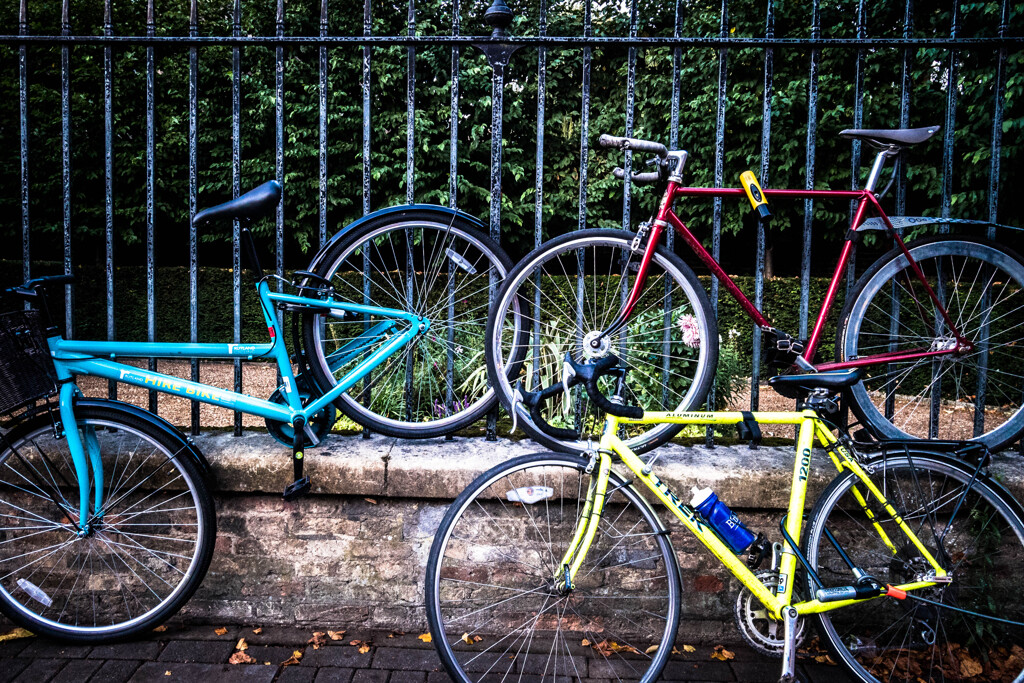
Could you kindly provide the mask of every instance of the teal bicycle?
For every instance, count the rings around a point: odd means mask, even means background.
[[[0,413],[15,414],[0,439],[0,611],[32,632],[68,641],[93,643],[126,638],[149,631],[178,610],[198,588],[212,559],[216,526],[206,459],[196,445],[163,418],[124,402],[84,397],[74,381],[77,375],[95,376],[264,417],[272,434],[291,445],[294,480],[283,493],[290,500],[310,490],[311,482],[303,473],[305,447],[315,445],[330,431],[339,409],[357,422],[385,434],[408,437],[438,436],[470,424],[496,404],[483,372],[483,332],[491,283],[509,271],[509,259],[479,230],[482,226],[468,215],[443,207],[412,205],[379,211],[349,226],[317,254],[310,267],[275,291],[261,269],[248,224],[275,211],[282,189],[273,180],[232,201],[198,213],[195,224],[223,218],[242,221],[241,245],[252,270],[270,339],[265,344],[147,343],[64,339],[49,323],[45,289],[72,284],[70,276],[41,277],[8,291],[31,305],[3,315],[0,324]],[[282,384],[270,399],[262,399],[125,364],[119,359],[131,357],[177,357],[274,361]],[[288,353],[280,311],[291,315],[295,354]]]

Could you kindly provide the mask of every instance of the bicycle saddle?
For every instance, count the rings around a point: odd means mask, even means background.
[[[834,392],[853,385],[862,379],[863,371],[859,369],[792,375],[782,375],[773,377],[768,380],[769,385],[778,393],[786,398],[802,399],[814,390],[821,388]]]
[[[839,137],[864,140],[883,147],[891,145],[908,146],[924,142],[940,130],[942,126],[928,126],[930,127],[907,129],[847,129],[840,132]]]
[[[266,216],[274,210],[280,201],[282,193],[281,185],[275,180],[271,180],[230,201],[205,209],[197,213],[193,220],[193,225],[199,226],[215,219],[256,219]]]

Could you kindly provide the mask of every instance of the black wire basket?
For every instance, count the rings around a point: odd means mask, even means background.
[[[18,310],[0,314],[0,414],[10,414],[29,404],[56,394],[55,372],[40,317],[40,312],[35,310]]]

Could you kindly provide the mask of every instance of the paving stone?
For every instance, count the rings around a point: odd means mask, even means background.
[[[358,669],[353,673],[352,683],[385,683],[390,673],[389,671],[372,669]]]
[[[452,683],[452,680],[446,671],[440,671],[427,673],[427,683]]]
[[[301,663],[302,665],[319,667],[328,666],[350,668],[356,669],[369,667],[372,660],[372,651],[365,653],[359,653],[356,647],[349,646],[345,647],[326,647],[315,650],[307,648]]]
[[[67,663],[67,660],[59,659],[36,659],[30,661],[29,666],[23,669],[20,674],[12,679],[12,683],[41,683],[50,679]]]
[[[812,663],[813,664],[806,664],[798,665],[798,670],[806,681],[813,683],[852,683],[853,679],[843,667],[832,665]]]
[[[108,660],[151,660],[156,658],[163,646],[159,641],[143,641],[141,642],[130,642],[96,646],[89,654],[89,659]]]
[[[218,625],[208,624],[191,624],[187,625],[168,623],[165,631],[152,634],[162,640],[172,639],[177,640],[204,640],[235,641],[244,634],[244,628],[229,624]],[[220,628],[227,629],[223,635],[215,632]]]
[[[263,645],[259,646],[250,645],[244,652],[255,659],[258,664],[264,664],[268,661],[275,666],[279,666],[285,661],[292,657],[294,651],[297,649],[301,651],[301,647]]]
[[[700,681],[730,681],[734,680],[732,671],[727,663],[714,661],[670,661],[663,671],[661,678],[665,680]],[[591,671],[594,672],[594,663],[591,663]]]
[[[312,683],[316,675],[317,671],[309,667],[289,666],[283,668],[280,674],[276,680],[276,683]]]
[[[249,645],[283,645],[292,646],[296,649],[302,649],[298,646],[305,646],[312,637],[313,631],[320,631],[324,629],[300,628],[281,626],[269,626],[260,628],[261,632],[257,634],[252,631],[257,627],[244,627],[237,632],[237,638],[245,638]]]
[[[234,650],[234,642],[228,642],[180,640],[175,640],[168,643],[158,657],[159,661],[198,663],[225,664]]]
[[[737,680],[747,683],[776,683],[780,677],[781,669],[781,660],[764,657],[759,661],[731,661],[731,667]]]
[[[91,650],[92,646],[80,646],[63,644],[43,638],[34,638],[30,644],[22,650],[19,656],[23,657],[57,659],[76,659],[85,658]]]
[[[124,683],[129,680],[142,663],[142,661],[115,659],[102,662],[102,665],[90,681],[90,683]]]
[[[152,683],[156,681],[172,681],[176,683],[266,683],[272,683],[278,668],[273,666],[241,665],[225,665],[171,662],[147,662],[138,669],[130,680],[134,683]]]
[[[353,669],[338,667],[324,667],[317,670],[315,679],[316,683],[350,683],[354,672]]]
[[[427,674],[427,672],[421,671],[408,671],[396,670],[391,672],[389,683],[425,683]]]
[[[4,659],[3,664],[0,668],[0,683],[8,683],[13,680],[24,670],[28,667],[33,664],[33,660],[17,658],[19,659]]]
[[[385,647],[378,647],[374,656],[372,666],[376,669],[388,669],[398,671],[431,671],[440,669],[442,665],[435,650],[419,650]]]
[[[79,659],[77,660],[70,660],[59,672],[55,677],[51,679],[51,683],[80,683],[88,679],[102,665],[102,661],[87,659]]]
[[[10,640],[0,642],[0,662],[17,656],[35,640],[34,638],[17,638]]]

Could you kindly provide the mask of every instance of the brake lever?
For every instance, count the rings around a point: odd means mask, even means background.
[[[511,406],[512,424],[509,434],[510,435],[514,434],[517,428],[518,414],[517,406],[524,404],[524,396],[522,392],[522,380],[519,380],[516,385],[512,398]]]
[[[568,360],[563,360],[562,381],[563,390],[568,401],[570,392],[569,383],[570,379],[575,378],[577,374],[575,369]]]

